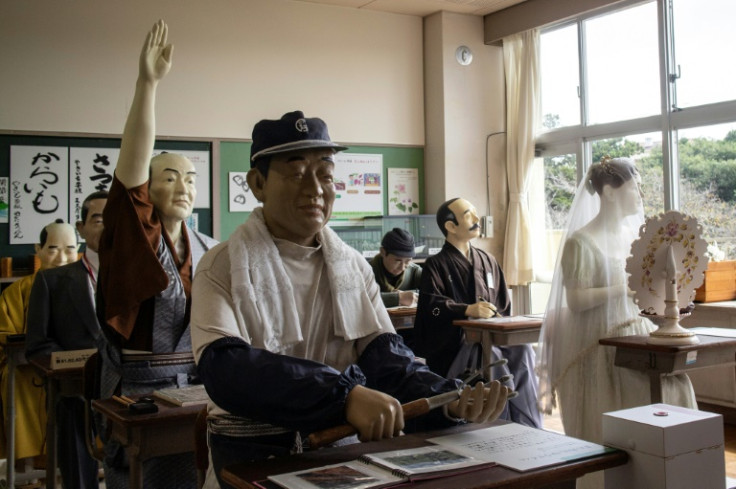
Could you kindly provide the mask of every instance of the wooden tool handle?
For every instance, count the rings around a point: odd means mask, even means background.
[[[355,428],[349,424],[338,426],[311,433],[308,437],[310,448],[319,448],[351,435],[357,434]],[[429,405],[425,397],[402,405],[404,419],[410,419],[429,412]]]

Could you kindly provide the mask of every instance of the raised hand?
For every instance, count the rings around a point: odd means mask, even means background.
[[[154,25],[148,34],[142,49],[139,62],[139,77],[146,81],[157,82],[164,78],[169,71],[172,65],[173,45],[167,44],[168,32],[168,27],[163,20],[159,20]]]

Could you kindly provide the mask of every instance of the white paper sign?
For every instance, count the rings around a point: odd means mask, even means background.
[[[419,214],[419,186],[418,169],[414,168],[388,168],[388,203],[389,207],[388,212],[389,215],[402,215]]]
[[[121,151],[117,148],[86,148],[70,147],[70,177],[69,181],[70,209],[69,223],[73,223],[81,219],[81,209],[84,199],[93,192],[100,191],[109,191],[113,178],[114,170]]]
[[[250,212],[260,204],[250,190],[246,180],[247,172],[228,172],[229,212]]]
[[[8,177],[0,177],[0,223],[8,223],[9,207],[9,181]]]
[[[57,219],[68,221],[69,215],[69,152],[67,147],[31,146],[11,146],[10,189],[10,244],[33,244],[38,242],[40,233],[43,227]]]
[[[383,215],[383,155],[377,154],[366,154],[338,153],[335,157],[335,173],[334,171],[336,198],[333,208],[332,219],[353,219],[368,216]]]

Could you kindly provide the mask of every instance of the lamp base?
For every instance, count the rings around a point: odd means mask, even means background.
[[[646,343],[660,345],[672,345],[677,346],[699,344],[699,339],[695,333],[686,329],[679,325],[679,320],[690,315],[686,314],[678,317],[672,317],[642,314],[641,316],[649,319],[658,326],[658,329],[650,334]]]

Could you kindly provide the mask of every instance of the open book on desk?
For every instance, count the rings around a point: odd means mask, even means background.
[[[478,459],[471,455],[462,454],[446,446],[431,445],[422,447],[366,454],[353,461],[271,476],[269,480],[256,484],[263,488],[275,487],[267,482],[277,483],[277,487],[289,489],[325,489],[329,488],[352,489],[368,489],[385,488],[408,482],[449,476],[495,465],[495,463]]]
[[[154,391],[152,395],[157,398],[169,402],[178,406],[187,406],[206,403],[209,399],[203,384],[195,384],[193,385],[186,386],[179,388],[167,388]]]
[[[428,439],[429,442],[449,447],[453,450],[483,460],[492,461],[502,466],[521,472],[564,463],[599,455],[616,450],[598,444],[566,436],[558,433],[530,427],[514,423],[509,423],[493,427]]]

